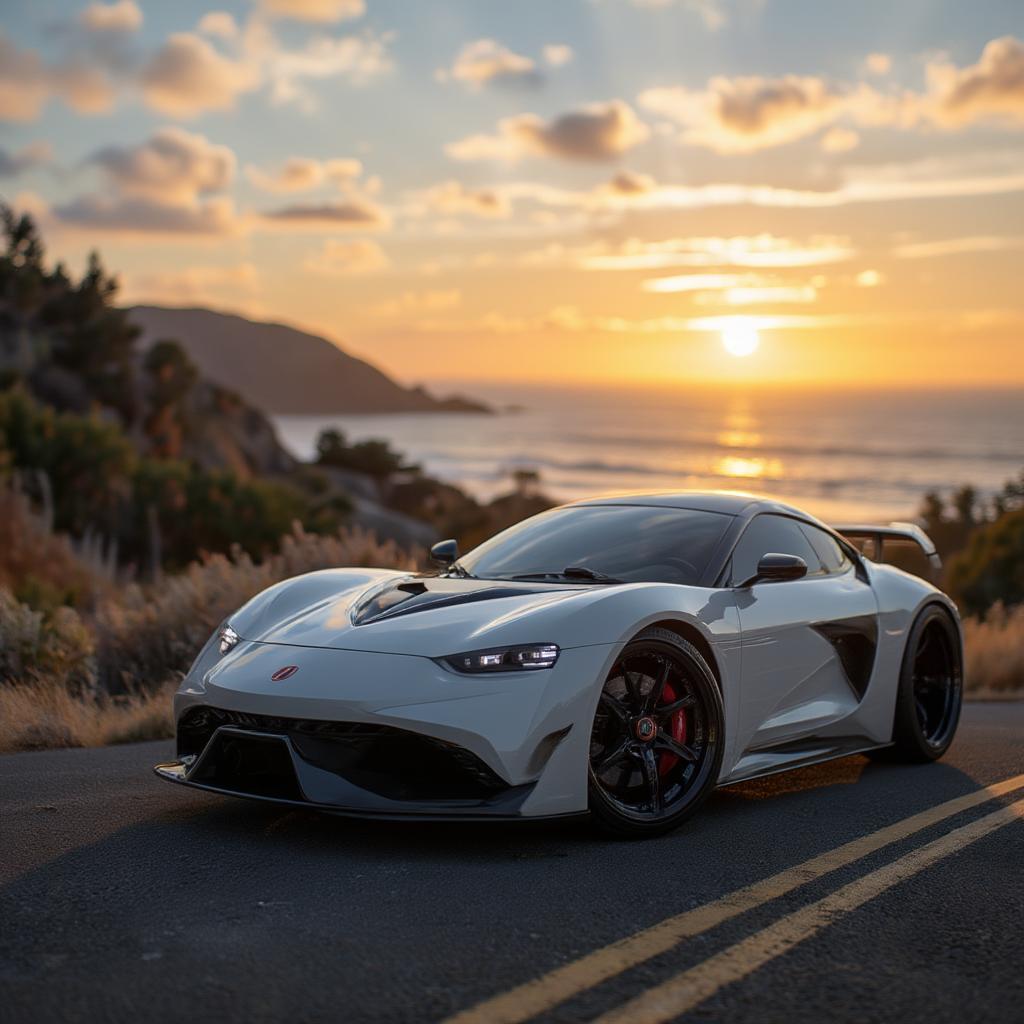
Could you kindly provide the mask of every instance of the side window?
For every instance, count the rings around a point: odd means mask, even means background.
[[[806,534],[816,553],[822,565],[824,571],[829,574],[837,574],[845,572],[851,567],[852,563],[850,559],[839,543],[827,533],[809,524],[801,524],[802,531]]]
[[[762,514],[755,517],[747,527],[733,552],[732,561],[731,583],[736,586],[756,574],[758,563],[763,555],[769,553],[793,554],[803,558],[808,566],[808,575],[822,575],[825,571],[817,554],[796,520],[773,514]]]

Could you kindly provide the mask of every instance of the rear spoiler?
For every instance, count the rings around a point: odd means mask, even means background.
[[[941,569],[942,563],[933,541],[919,526],[911,523],[894,522],[886,526],[860,524],[856,525],[838,525],[832,526],[839,534],[851,541],[870,541],[870,545],[865,547],[864,555],[874,561],[880,561],[884,539],[897,539],[909,541],[917,544],[935,570]]]

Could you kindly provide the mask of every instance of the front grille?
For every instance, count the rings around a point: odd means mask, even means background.
[[[393,800],[438,800],[459,799],[480,800],[490,798],[509,788],[480,758],[458,745],[389,726],[364,723],[335,722],[256,715],[202,706],[189,709],[178,722],[178,757],[201,754],[218,727],[233,726],[270,736],[287,736],[298,755],[309,764],[338,775],[361,788]]]

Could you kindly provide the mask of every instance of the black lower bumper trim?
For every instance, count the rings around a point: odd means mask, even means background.
[[[231,723],[232,713],[203,707],[199,723],[213,726],[198,753],[181,753],[177,762],[155,766],[161,778],[210,791],[359,816],[406,818],[516,817],[536,783],[512,786],[500,779],[468,750],[420,735],[386,727],[319,722],[315,730],[295,728],[296,720],[268,719],[245,715],[246,726]],[[179,727],[179,751],[197,746],[197,717],[186,712]]]

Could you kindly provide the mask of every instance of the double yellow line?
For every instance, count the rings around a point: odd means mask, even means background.
[[[951,817],[1024,787],[1022,774],[925,810],[692,910],[674,916],[448,1018],[447,1024],[519,1024],[573,997],[731,919]],[[1010,822],[1024,818],[1023,799],[957,829],[840,888],[642,994],[598,1019],[603,1024],[648,1024],[670,1020],[691,1009],[726,985],[742,978],[886,890]]]

